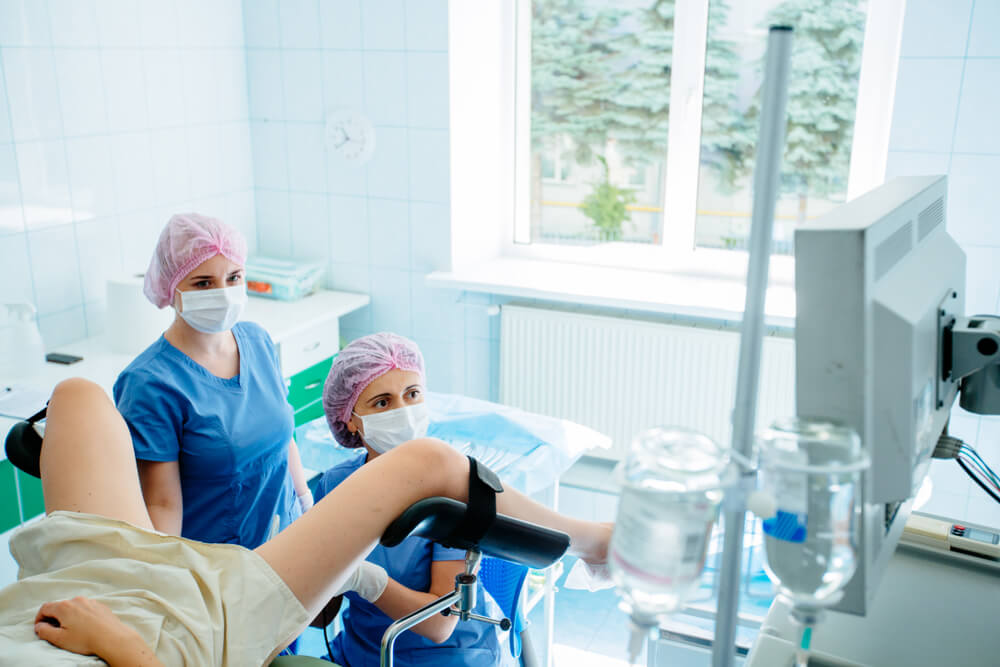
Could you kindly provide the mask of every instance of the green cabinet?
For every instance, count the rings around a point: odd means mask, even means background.
[[[8,460],[4,459],[0,463],[0,532],[5,532],[21,523],[19,504],[15,475],[16,470]]]
[[[292,376],[289,380],[288,402],[293,406],[295,427],[299,426],[323,415],[322,396],[324,384],[329,371],[336,354]]]
[[[45,512],[41,481],[16,469],[8,460],[4,459],[0,463],[0,532],[4,532],[22,523]]]

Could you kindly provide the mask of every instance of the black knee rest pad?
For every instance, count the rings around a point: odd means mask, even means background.
[[[5,442],[5,450],[8,460],[16,467],[26,473],[40,479],[40,453],[43,439],[34,428],[35,423],[45,417],[46,412],[43,410],[27,420],[18,423],[8,432]]]
[[[469,504],[462,503],[449,498],[427,498],[412,505],[388,526],[381,539],[383,546],[394,547],[409,535],[415,535],[438,542],[447,547],[479,551],[483,554],[538,568],[548,567],[565,553],[569,545],[569,536],[564,533],[496,513],[496,494],[503,491],[502,484],[495,473],[470,456]]]

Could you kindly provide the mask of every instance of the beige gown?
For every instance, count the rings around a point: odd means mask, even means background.
[[[94,665],[104,661],[63,651],[35,637],[33,620],[42,603],[82,595],[107,604],[124,623],[137,630],[165,666],[221,666],[242,667],[268,664],[280,648],[296,636],[310,620],[304,607],[268,564],[254,552],[238,546],[206,544],[138,528],[128,523],[87,514],[58,511],[19,529],[10,539],[10,549],[19,566],[18,581],[0,590],[0,667],[20,665]]]

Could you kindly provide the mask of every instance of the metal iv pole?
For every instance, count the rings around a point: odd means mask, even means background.
[[[745,456],[750,456],[752,450],[764,322],[764,311],[775,209],[785,137],[787,92],[793,28],[786,26],[772,26],[769,31],[758,144],[754,172],[753,204],[745,307],[741,333],[738,377],[733,419],[732,448]],[[725,528],[712,663],[713,667],[728,667],[733,665],[744,533],[745,508],[725,511]]]

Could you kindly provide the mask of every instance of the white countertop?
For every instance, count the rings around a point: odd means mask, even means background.
[[[367,305],[371,301],[368,295],[355,293],[322,290],[298,301],[290,302],[251,297],[242,320],[256,322],[265,328],[277,343],[321,321],[342,316]],[[0,379],[2,386],[21,384],[49,391],[62,380],[72,377],[83,377],[101,385],[110,396],[114,382],[121,371],[131,362],[135,355],[111,353],[106,337],[102,335],[71,343],[50,351],[70,354],[83,357],[82,361],[69,365],[45,362],[37,374],[26,377]],[[3,437],[17,421],[0,415],[0,433]],[[0,460],[7,458],[0,447]]]

